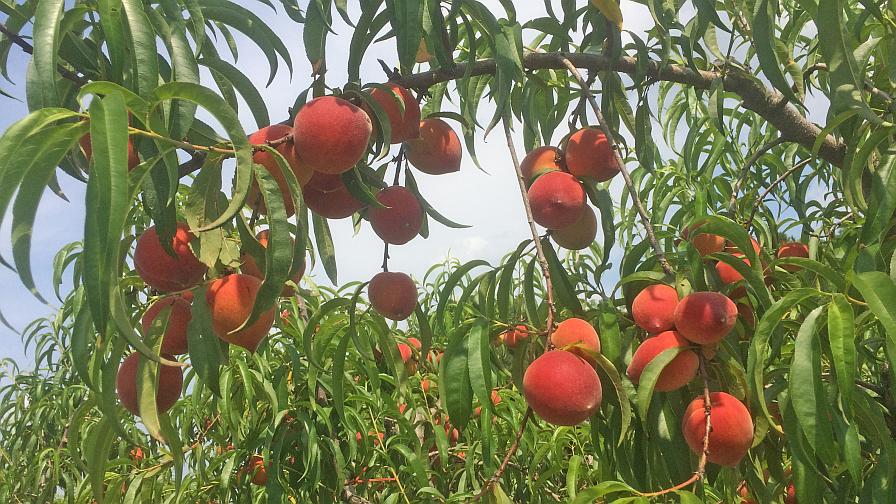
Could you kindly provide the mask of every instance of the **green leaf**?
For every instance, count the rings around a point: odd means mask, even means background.
[[[656,383],[661,373],[669,363],[683,351],[691,351],[683,347],[674,347],[667,349],[652,359],[644,369],[639,379],[637,393],[638,413],[642,420],[646,420],[651,401]]]
[[[878,319],[885,330],[886,336],[887,355],[890,360],[891,367],[895,365],[896,355],[896,283],[886,273],[874,271],[857,274],[854,279],[855,285],[867,303],[869,308]]]
[[[425,2],[418,0],[391,0],[392,8],[391,24],[395,33],[401,72],[410,73],[414,66],[417,52],[423,33],[421,28]]]
[[[817,322],[826,306],[822,305],[814,309],[806,318],[799,330],[795,343],[789,382],[791,402],[802,432],[813,452],[824,460],[831,460],[837,458],[830,423],[827,419],[831,413],[827,406],[821,371],[821,350],[820,339],[817,334]]]
[[[318,253],[324,266],[325,271],[332,284],[337,285],[337,266],[335,256],[335,250],[328,223],[326,219],[314,213],[312,217],[316,245]]]
[[[446,410],[453,424],[459,428],[465,427],[471,416],[473,392],[470,379],[468,360],[468,347],[466,340],[465,328],[461,326],[454,330],[444,354],[441,375],[439,385],[445,405]]]
[[[191,319],[187,328],[187,338],[190,361],[202,384],[206,386],[217,396],[221,397],[220,382],[220,367],[227,360],[228,344],[216,336],[212,324],[211,316],[206,298],[206,286],[200,286],[194,293],[194,299],[191,309]]]
[[[855,321],[852,307],[844,294],[835,294],[828,308],[828,335],[833,365],[837,379],[838,389],[843,402],[844,411],[850,419],[852,415],[852,398],[855,385],[857,360],[856,356],[855,331]]]
[[[777,16],[774,0],[758,0],[755,4],[752,23],[753,34],[752,40],[762,71],[771,84],[789,100],[793,102],[799,103],[787,81],[775,48],[775,43],[778,38],[775,32]]]
[[[614,364],[602,353],[598,353],[596,359],[597,369],[610,380],[620,409],[621,415],[620,435],[616,446],[621,446],[626,436],[632,417],[631,405],[621,378]]]
[[[100,421],[91,429],[82,446],[81,451],[84,455],[85,462],[89,470],[89,479],[94,497],[99,503],[104,502],[105,485],[104,481],[106,465],[110,447],[115,439],[113,428],[113,420],[106,417],[101,417]]]
[[[133,55],[133,61],[131,66],[136,72],[135,80],[137,93],[143,97],[148,97],[151,91],[159,85],[159,75],[158,58],[155,33],[144,10],[144,3],[139,0],[121,0],[127,22],[130,39],[129,48]]]
[[[97,4],[100,23],[105,40],[106,46],[111,64],[111,73],[110,80],[122,83],[125,67],[125,51],[126,45],[123,21],[123,11],[122,0],[98,0]]]
[[[211,57],[203,57],[198,63],[216,72],[230,83],[239,93],[245,101],[259,129],[270,124],[270,119],[267,107],[261,95],[249,78],[233,65],[219,58]]]
[[[56,107],[62,105],[56,81],[57,77],[58,51],[60,40],[60,28],[61,20],[65,6],[63,0],[45,0],[38,3],[34,16],[34,24],[32,32],[33,57],[28,67],[28,83],[26,89],[30,110],[48,107]]]
[[[487,322],[481,318],[477,320],[466,337],[468,370],[471,387],[473,392],[484,409],[493,407],[491,401],[492,379],[490,339]]]

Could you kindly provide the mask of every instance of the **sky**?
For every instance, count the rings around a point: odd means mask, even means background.
[[[418,237],[406,245],[390,247],[390,270],[406,272],[418,278],[431,266],[451,256],[465,262],[478,257],[494,264],[529,235],[523,205],[507,147],[499,129],[477,143],[477,154],[484,171],[480,171],[466,155],[459,173],[435,176],[414,172],[422,193],[435,208],[452,220],[473,226],[465,229],[449,229],[431,220],[428,240]],[[283,70],[267,88],[268,67],[262,53],[251,43],[237,35],[240,58],[234,63],[254,82],[264,98],[273,121],[283,120],[299,92],[309,86],[311,69],[302,47],[302,26],[258,3],[236,0],[263,18],[290,48],[295,70],[292,78]],[[63,201],[47,191],[38,212],[33,239],[32,263],[39,289],[52,301],[52,260],[56,251],[69,242],[80,240],[83,233],[84,207],[84,185],[60,172],[60,182],[70,202]],[[350,219],[330,222],[335,244],[340,284],[355,280],[366,281],[381,269],[383,246],[366,222],[358,234],[354,234]],[[43,305],[23,287],[15,273],[0,267],[0,310],[13,327],[20,330],[34,319],[51,313],[57,305]],[[0,96],[4,112],[0,117],[0,132],[27,113],[24,103],[24,82],[28,56],[13,46],[9,67],[12,83],[0,81],[0,89],[23,100],[15,101]],[[327,46],[329,69],[327,80],[331,86],[341,87],[345,82],[350,29],[336,16],[335,35],[330,35]],[[367,83],[386,79],[376,59],[382,59],[392,66],[398,66],[394,39],[378,43],[369,49],[362,65],[362,77]],[[25,369],[31,368],[30,355],[26,358],[20,336],[0,325],[0,358],[12,358]],[[645,30],[654,24],[645,6],[631,2],[623,2],[624,27],[646,40]],[[543,2],[517,2],[518,18],[522,22],[544,15]],[[10,256],[9,218],[0,229],[0,253]],[[245,107],[241,106],[240,115],[247,132],[255,131],[255,123]],[[330,284],[319,265],[309,273],[317,283]],[[623,188],[621,181],[614,181],[610,189],[617,201]],[[494,12],[503,12],[497,0],[482,0]],[[552,141],[557,142],[568,132],[560,128]],[[490,115],[492,107],[483,106],[482,116]],[[203,83],[212,87],[208,74],[203,73]],[[519,156],[523,141],[518,135],[516,142]],[[349,2],[354,14],[357,19],[357,2]],[[229,59],[229,51],[221,49],[222,58]],[[559,1],[554,1],[555,9],[559,11]]]

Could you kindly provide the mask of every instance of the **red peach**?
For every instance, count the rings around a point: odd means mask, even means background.
[[[395,245],[401,245],[408,242],[418,234],[422,226],[423,214],[422,207],[413,193],[404,187],[392,186],[382,190],[377,196],[377,200],[384,206],[379,208],[369,208],[368,215],[371,225],[375,233],[385,242]]]
[[[385,85],[389,90],[378,88],[373,89],[370,94],[371,98],[379,104],[387,115],[391,130],[390,143],[397,144],[420,137],[420,107],[418,102],[407,88],[394,83],[386,83]],[[370,117],[374,117],[373,112],[367,112]]]
[[[195,238],[186,225],[178,222],[172,241],[173,257],[167,253],[161,243],[155,226],[146,229],[137,240],[134,253],[134,264],[137,272],[147,285],[161,292],[168,292],[188,289],[198,284],[206,274],[206,268],[195,256],[189,246],[189,242]]]
[[[262,266],[261,268],[252,255],[244,251],[241,255],[242,264],[240,269],[243,274],[249,275],[257,278],[263,281],[265,274]],[[270,230],[266,229],[259,232],[256,237],[260,245],[265,248],[268,247]],[[298,285],[304,274],[305,266],[303,263],[299,270],[292,276],[291,281]],[[295,294],[295,289],[291,286],[285,285],[281,292],[281,297],[289,297]]]
[[[438,118],[428,118],[419,123],[419,138],[405,142],[406,157],[409,163],[422,172],[431,175],[438,175],[459,172],[462,158],[462,148],[459,138],[452,128],[444,121]]]
[[[253,162],[262,165],[271,175],[275,179],[282,194],[288,215],[292,216],[296,211],[288,184],[278,162],[272,154],[264,150],[260,150],[253,153]],[[286,160],[301,186],[306,185],[312,176],[313,171],[297,154],[292,140],[278,144],[275,148]],[[292,133],[292,129],[289,125],[276,124],[263,128],[249,136],[249,143],[253,145],[263,145],[269,142],[281,140]],[[267,213],[257,180],[253,179],[253,183],[246,201],[250,208],[257,204],[261,214]]]
[[[570,352],[553,350],[545,353],[533,361],[525,371],[523,379],[523,392],[529,405],[539,417],[552,424],[569,426],[576,425],[588,419],[599,409],[602,397],[601,384],[595,371],[589,362]]]
[[[655,336],[648,338],[637,348],[627,369],[627,375],[632,382],[637,384],[643,371],[658,355],[671,348],[686,348],[672,359],[660,373],[654,388],[656,391],[665,392],[675,390],[689,383],[696,375],[699,364],[699,359],[696,353],[688,349],[691,343],[674,330],[663,332]]]
[[[119,399],[123,406],[135,416],[139,416],[139,400],[137,386],[138,367],[141,357],[137,352],[131,354],[122,361],[116,377],[116,388]],[[156,405],[159,413],[163,413],[169,410],[177,401],[181,394],[183,383],[182,367],[159,365],[158,378],[156,396]],[[163,356],[169,359],[174,358],[170,356]]]
[[[675,288],[664,284],[654,284],[643,289],[634,299],[632,305],[632,316],[636,324],[643,329],[654,334],[669,330],[674,328],[674,313],[679,301],[679,297]]]
[[[682,235],[684,239],[689,240],[701,256],[704,256],[720,252],[725,249],[726,239],[720,236],[713,234],[700,232],[698,227],[695,231],[694,226],[687,226],[682,231]]]
[[[587,127],[579,130],[571,135],[568,139],[565,152],[566,158],[566,165],[570,173],[580,178],[591,177],[600,182],[611,180],[620,170],[605,134],[598,128]]]
[[[323,96],[312,100],[299,109],[294,121],[294,142],[298,155],[315,171],[330,174],[340,174],[349,170],[365,156],[372,131],[372,123],[368,115],[362,109],[343,99],[331,96]]]
[[[711,410],[710,414],[711,428],[709,439],[707,461],[724,466],[736,466],[747,453],[752,444],[754,431],[752,419],[746,406],[736,398],[724,392],[715,392],[710,394]],[[682,432],[689,447],[696,454],[702,453],[704,436],[706,432],[706,420],[704,406],[704,399],[701,395],[692,401],[684,414],[682,422]]]
[[[498,337],[499,341],[506,345],[508,347],[512,349],[516,348],[521,343],[528,338],[528,327],[522,324],[518,324],[515,328],[504,331]]]
[[[407,319],[414,311],[417,305],[417,290],[413,280],[407,274],[396,272],[381,272],[374,276],[369,283],[368,292],[371,305],[377,312],[389,319],[398,321]]]
[[[557,147],[549,146],[543,146],[534,149],[527,154],[520,164],[521,171],[525,179],[528,181],[537,176],[553,171],[564,170],[564,154]]]
[[[674,312],[675,326],[680,334],[694,343],[703,344],[716,343],[726,336],[734,326],[738,314],[736,305],[725,295],[714,292],[694,292],[680,301]]]
[[[191,311],[191,302],[182,296],[169,296],[158,300],[149,307],[141,319],[141,323],[144,335],[148,334],[153,323],[165,308],[169,307],[167,325],[163,321],[162,325],[165,329],[160,350],[160,353],[172,355],[182,355],[188,352],[187,334],[188,326],[192,318]]]
[[[809,258],[809,250],[807,245],[797,242],[789,242],[781,245],[777,252],[777,258],[796,257]],[[785,270],[791,272],[799,271],[802,267],[790,264],[788,265],[780,265]]]
[[[564,349],[584,358],[593,364],[597,355],[600,351],[600,341],[597,333],[591,324],[582,319],[576,318],[570,318],[558,324],[550,337],[552,345],[560,349]]]
[[[545,174],[536,179],[528,191],[528,197],[535,222],[544,227],[551,230],[561,229],[573,225],[579,220],[586,205],[586,195],[581,183],[569,173],[554,171]]]
[[[586,249],[594,242],[597,232],[597,220],[594,212],[589,205],[586,204],[580,217],[576,222],[569,226],[551,231],[551,237],[558,245],[569,250],[581,250]]]
[[[218,337],[227,342],[245,348],[251,352],[255,351],[260,343],[267,335],[273,325],[274,319],[274,306],[267,310],[251,325],[236,332],[231,332],[241,326],[248,318],[251,312],[261,284],[260,280],[253,276],[242,274],[232,274],[218,279],[211,283],[207,291],[206,300],[210,309],[213,329]]]
[[[302,188],[305,203],[310,210],[328,219],[340,219],[348,217],[359,211],[364,205],[354,197],[345,185],[340,175],[334,175],[315,172],[308,184]]]

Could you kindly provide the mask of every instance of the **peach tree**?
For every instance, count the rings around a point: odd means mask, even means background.
[[[463,0],[326,0],[235,3],[229,0],[0,0],[0,73],[15,51],[32,55],[23,81],[29,111],[0,136],[0,221],[10,229],[11,255],[0,260],[41,301],[30,258],[36,213],[47,189],[64,198],[58,176],[86,184],[84,239],[61,248],[51,266],[61,308],[24,328],[21,339],[36,357],[30,371],[6,361],[0,386],[0,496],[4,502],[804,502],[892,502],[896,473],[896,179],[896,2],[865,0],[613,0],[524,2]],[[504,163],[489,170],[512,170],[528,224],[531,238],[510,244],[499,263],[445,261],[414,279],[389,262],[389,247],[413,247],[434,226],[463,227],[427,201],[416,180],[457,172],[487,136],[507,145]],[[338,283],[331,219],[351,219],[358,233],[375,233],[383,242],[382,271],[367,282]],[[306,57],[313,74],[296,86],[294,106],[271,112],[237,54],[247,44],[256,46],[269,65],[269,82]],[[272,9],[295,25],[302,38],[275,33],[255,10]],[[391,48],[381,72],[361,71],[372,46]],[[649,15],[652,25],[643,32],[627,31],[623,11]],[[317,264],[336,288],[314,283],[303,273]],[[379,251],[350,257],[379,267]],[[340,82],[328,74],[338,66],[348,77]]]

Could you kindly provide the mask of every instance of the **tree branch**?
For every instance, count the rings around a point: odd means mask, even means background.
[[[748,231],[751,226],[756,213],[763,200],[768,196],[775,187],[796,171],[809,164],[813,159],[811,157],[797,163],[791,168],[778,177],[761,195],[756,201],[745,224],[745,227]]]
[[[590,105],[614,155],[615,160],[623,177],[646,232],[648,239],[666,274],[673,274],[674,270],[669,263],[662,248],[657,241],[654,228],[646,211],[630,174],[620,153],[614,137],[608,126],[600,108],[590,89],[590,87],[578,70],[565,56],[561,55],[557,57],[579,83],[581,90]]]
[[[651,60],[644,64],[646,75],[656,80],[680,83],[700,89],[709,89],[715,81],[722,79],[724,89],[741,97],[743,106],[761,116],[781,132],[785,139],[798,143],[807,149],[811,149],[822,130],[808,119],[778,91],[766,87],[763,83],[747,72],[736,68],[727,68],[724,73],[712,71],[696,71],[680,65],[667,65]],[[603,54],[557,53],[528,52],[523,57],[524,68],[528,70],[567,68],[561,59],[566,59],[577,68],[582,68],[592,71],[613,71],[634,76],[638,65],[638,59],[628,56],[623,56],[615,60]],[[471,64],[459,63],[450,69],[439,69],[406,76],[398,82],[413,89],[425,89],[435,84],[470,76],[493,74],[497,71],[495,59],[484,59]],[[846,146],[829,134],[822,142],[818,155],[835,166],[842,167]]]
[[[741,174],[733,187],[729,203],[729,212],[734,213],[736,207],[737,197],[749,173],[751,166],[768,151],[787,141],[783,137],[779,137],[766,143],[754,152],[745,162],[741,170]]]

